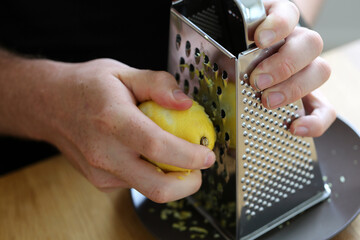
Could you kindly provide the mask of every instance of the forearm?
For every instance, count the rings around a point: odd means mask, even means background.
[[[38,59],[29,59],[20,57],[10,53],[5,50],[0,49],[0,134],[12,135],[37,139],[43,139],[48,128],[44,125],[51,124],[52,116],[52,109],[47,100],[50,91],[50,87],[55,85],[53,84],[61,73],[62,69],[62,64],[48,60]]]

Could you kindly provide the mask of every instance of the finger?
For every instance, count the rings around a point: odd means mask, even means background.
[[[88,157],[86,161],[82,155],[76,162],[77,168],[80,168],[82,173],[88,181],[100,190],[106,192],[110,189],[129,188],[129,184],[122,179],[118,178],[116,175],[112,173],[112,169],[105,167],[112,163],[104,157],[99,161],[95,161],[94,156]]]
[[[131,186],[153,201],[160,203],[168,202],[180,199],[188,196],[198,191],[201,185],[201,174],[199,170],[193,171],[191,173],[175,172],[166,173],[159,171],[157,167],[141,159],[135,159],[128,161],[127,168],[127,173],[124,177]]]
[[[134,94],[137,100],[141,102],[148,100],[153,100],[162,106],[168,108],[173,109],[184,110],[190,108],[192,104],[192,100],[179,88],[174,77],[169,73],[161,71],[142,70],[131,68],[127,71],[122,71],[119,76],[121,80]]]
[[[261,48],[266,48],[279,41],[287,37],[293,30],[297,24],[299,20],[299,10],[294,4],[289,1],[265,1],[264,5],[267,11],[268,15],[264,21],[257,27],[254,38],[257,46]]]
[[[119,140],[125,145],[149,159],[159,162],[172,165],[183,168],[190,169],[202,169],[210,167],[215,162],[215,154],[207,147],[191,143],[175,136],[163,130],[146,116],[136,107],[132,107],[123,113],[124,117],[120,127],[121,131],[118,132]]]
[[[260,91],[277,84],[289,78],[312,62],[321,53],[323,46],[323,41],[319,34],[313,31],[304,28],[298,27],[294,31],[287,39],[285,44],[280,48],[278,52],[263,61],[255,68],[250,77],[250,82],[254,88]]]
[[[272,109],[294,102],[299,99],[311,92],[320,86],[329,78],[331,71],[329,66],[322,58],[318,57],[310,64],[305,68],[290,78],[288,80],[274,86],[265,90],[262,95],[262,102],[266,108]]]
[[[323,97],[319,91],[315,91],[309,94],[303,98],[304,105],[306,110],[310,112],[310,115],[304,116],[296,120],[292,123],[290,127],[290,131],[295,135],[303,136],[308,137],[317,137],[322,135],[330,126],[336,118],[336,113],[333,107],[324,96]]]
[[[85,175],[85,176],[94,186],[100,190],[105,192],[109,192],[111,189],[116,190],[114,189],[125,188],[129,188],[129,184],[108,171],[102,169],[89,166],[88,170]]]
[[[126,183],[127,184],[121,187],[113,187],[99,188],[99,190],[105,193],[111,193],[115,191],[119,190],[119,188],[124,188],[128,189],[131,188],[130,185],[129,185]]]
[[[155,202],[166,202],[176,200],[192,194],[198,190],[201,184],[201,174],[199,170],[193,170],[190,174],[187,172],[180,172],[164,173],[159,168],[147,161],[140,158],[140,157],[136,150],[123,145],[114,140],[115,135],[113,135],[101,141],[97,141],[90,145],[90,149],[103,149],[107,150],[99,152],[95,150],[87,151],[89,162],[92,167],[103,170],[110,173],[129,185],[128,186],[136,189]],[[138,140],[135,145],[139,147],[138,149],[142,149],[142,142]],[[170,154],[166,157],[169,159],[176,158],[175,154]],[[154,129],[153,137],[158,138],[156,134],[158,129]],[[129,143],[133,144],[134,139],[129,137]],[[101,189],[106,189],[104,184]],[[143,134],[146,135],[146,130]],[[181,149],[185,152],[187,150]],[[142,129],[137,130],[142,131]],[[138,134],[134,132],[133,134]]]

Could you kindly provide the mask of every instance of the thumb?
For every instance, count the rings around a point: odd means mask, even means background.
[[[264,5],[268,14],[266,18],[256,29],[254,38],[257,46],[261,48],[267,48],[285,38],[291,34],[296,26],[298,22],[299,18],[299,11],[295,4],[289,1],[264,1]]]
[[[170,73],[163,71],[139,70],[141,69],[130,68],[130,71],[125,71],[120,74],[121,81],[132,91],[137,101],[142,102],[148,100],[152,100],[165,108],[181,110],[186,110],[192,106],[192,101],[178,86],[174,77]]]

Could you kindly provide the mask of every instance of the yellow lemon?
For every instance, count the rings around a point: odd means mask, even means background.
[[[139,105],[139,109],[153,121],[164,130],[174,135],[192,143],[204,145],[213,150],[216,139],[215,131],[212,123],[207,114],[205,113],[204,108],[195,101],[189,109],[180,111],[181,110],[173,110],[164,108],[153,101],[147,101]],[[187,169],[181,168],[153,161],[147,159],[165,171],[190,171]]]

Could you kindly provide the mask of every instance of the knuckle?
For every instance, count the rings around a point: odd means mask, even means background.
[[[202,184],[202,178],[201,176],[194,181],[194,186],[193,193],[197,193],[195,192],[199,191],[200,188]]]
[[[157,185],[153,187],[150,191],[148,196],[147,197],[151,199],[153,201],[157,203],[164,203],[168,202],[172,200],[170,197],[171,197],[171,191],[167,184],[163,184],[161,185]]]
[[[335,110],[333,106],[330,104],[328,105],[327,106],[327,117],[326,121],[324,120],[320,120],[317,122],[317,126],[313,127],[313,132],[314,130],[313,137],[319,137],[324,134],[336,118],[337,115]]]
[[[87,178],[91,183],[93,185],[97,188],[99,189],[103,189],[107,187],[105,183],[102,178],[101,178],[95,173],[94,169],[93,169],[89,171],[86,177],[87,177]]]
[[[173,78],[171,74],[165,71],[152,71],[153,77],[153,79],[152,79],[154,83],[161,84],[165,81],[170,81],[168,80]],[[148,71],[150,71],[149,69]]]
[[[202,183],[202,179],[200,174],[199,176],[193,179],[189,182],[186,182],[186,186],[183,186],[187,189],[181,189],[184,190],[182,193],[179,193],[178,188],[174,187],[171,183],[157,184],[153,186],[149,192],[148,191],[147,197],[153,201],[159,203],[164,203],[182,198],[188,195],[194,194],[196,192],[200,189]]]
[[[289,14],[278,13],[274,11],[271,13],[274,14],[274,21],[273,26],[280,26],[281,32],[285,33],[290,33],[292,30],[295,22],[291,21],[289,21]],[[283,9],[287,8],[285,9],[289,12],[291,12],[291,16],[295,18],[293,19],[297,22],[300,16],[300,12],[296,5],[293,3],[289,1],[283,1],[280,3],[284,4],[282,8]]]
[[[299,20],[300,14],[299,8],[296,6],[296,4],[290,1],[287,1],[287,4],[289,4],[289,6],[294,13],[297,17]]]
[[[326,130],[326,126],[323,124],[319,122],[317,125],[317,127],[313,128],[312,138],[313,137],[320,137]]]
[[[106,134],[108,134],[116,130],[117,126],[116,127],[115,122],[113,119],[114,114],[113,110],[109,107],[106,107],[96,110],[97,112],[94,111],[94,115],[90,117],[91,121],[91,123],[96,131]]]
[[[319,57],[316,60],[317,66],[319,69],[319,71],[322,75],[324,79],[324,81],[328,80],[331,74],[331,68],[329,64],[323,59]]]
[[[110,58],[99,58],[101,59],[97,59],[89,61],[90,65],[90,66],[94,72],[93,76],[99,78],[103,77],[103,75],[108,73],[110,69],[111,69],[114,67],[118,67],[119,64],[120,63],[115,60]]]
[[[103,164],[101,163],[102,161],[101,157],[97,156],[89,156],[87,157],[88,163],[90,166],[90,167],[94,168],[98,169],[96,168],[101,168]],[[90,173],[90,176],[94,176],[94,172],[92,170]]]
[[[153,135],[146,135],[144,136],[143,137],[143,141],[144,140],[142,145],[143,150],[143,154],[147,157],[152,160],[158,160],[159,157],[163,146],[163,144],[161,140],[160,141],[161,137],[159,136],[157,137]]]
[[[291,98],[291,102],[294,101],[295,101],[303,97],[303,90],[301,86],[297,84],[296,84],[292,86],[290,90],[290,94],[291,94],[289,98],[290,100]]]
[[[285,30],[287,32],[291,31],[290,30],[290,26],[287,18],[284,16],[280,14],[277,14],[274,19],[274,26],[281,26],[281,29]]]
[[[103,65],[114,64],[116,61],[112,59],[108,58],[99,58],[101,59],[97,59],[93,60],[93,63],[96,65]]]
[[[266,59],[265,59],[256,66],[256,68],[259,72],[263,72],[267,70],[269,65],[270,65],[268,58]]]
[[[280,63],[279,70],[280,74],[284,80],[290,77],[294,74],[296,73],[296,67],[295,67],[293,62],[292,61],[289,57],[287,57]]]
[[[307,38],[307,42],[311,43],[313,46],[314,51],[319,54],[322,52],[323,48],[323,40],[319,33],[315,32],[317,31],[309,30],[307,29],[305,37]]]
[[[336,111],[333,105],[328,102],[327,101],[326,107],[327,115],[326,124],[330,126],[335,119],[336,119],[337,115]],[[328,127],[327,125],[326,128]]]
[[[127,186],[127,184],[120,180],[116,177],[110,173],[105,170],[101,169],[93,168],[89,168],[91,169],[87,171],[86,177],[91,183],[93,185],[97,188],[102,191],[109,191],[110,189],[114,189]]]

